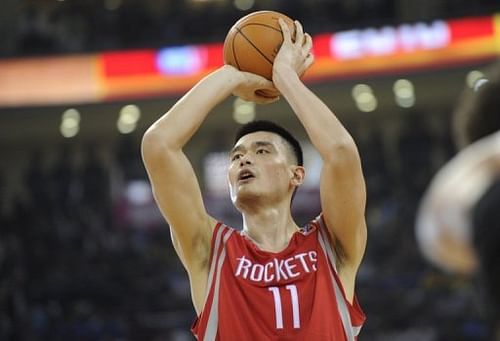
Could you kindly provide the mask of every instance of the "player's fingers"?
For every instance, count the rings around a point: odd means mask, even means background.
[[[277,89],[275,87],[273,82],[261,76],[252,74],[253,77],[254,75],[254,83],[253,87],[259,89],[265,89],[271,91],[277,91]]]
[[[303,61],[298,69],[297,74],[300,76],[298,77],[302,77],[307,70],[311,67],[314,62],[315,59],[313,54],[312,53],[308,53],[305,57]]]
[[[256,74],[249,72],[242,72],[245,76],[249,85],[250,83],[252,87],[257,88],[274,88],[274,83],[271,81],[257,74]]]
[[[281,28],[283,34],[284,42],[291,42],[291,35],[289,26],[286,23],[282,18],[278,18],[278,22]]]
[[[313,45],[312,38],[308,33],[305,33],[305,36],[303,48],[308,53],[310,53]]]
[[[315,59],[313,54],[311,53],[309,53],[306,58],[304,63],[305,67],[305,71],[306,70],[313,64]]]
[[[258,84],[258,88],[263,89],[269,89],[274,90],[275,88],[274,83],[262,77],[261,79],[260,77]]]
[[[295,44],[300,47],[304,44],[304,34],[302,24],[297,20],[294,21],[295,27]]]
[[[272,97],[260,96],[256,96],[254,100],[257,104],[270,104],[275,102],[279,100],[281,98],[278,96]]]
[[[280,93],[276,91],[273,91],[269,89],[260,89],[250,93],[245,94],[238,96],[242,99],[249,102],[253,102],[259,104],[267,104],[275,102],[280,99],[279,98]]]
[[[267,88],[265,89],[260,89],[255,92],[255,94],[268,98],[274,98],[280,95],[280,92],[275,88]]]

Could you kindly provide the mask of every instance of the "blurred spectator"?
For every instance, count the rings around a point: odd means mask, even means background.
[[[87,144],[85,151],[85,158],[83,168],[81,173],[82,201],[86,207],[90,208],[95,213],[102,217],[109,217],[111,209],[110,196],[111,191],[109,175],[102,162],[98,157],[97,153],[98,147],[93,144]],[[105,219],[108,222],[107,227],[111,223],[109,219]]]
[[[72,152],[69,145],[65,144],[61,147],[59,155],[49,171],[49,176],[50,188],[52,189],[52,193],[51,193],[55,207],[62,208],[62,213],[69,213],[75,200],[75,190],[74,175],[72,161]]]
[[[25,176],[25,182],[29,197],[32,203],[41,206],[41,208],[46,210],[50,208],[51,193],[50,192],[51,188],[50,186],[42,164],[42,154],[40,150],[35,150],[32,154],[29,163]]]
[[[500,256],[499,245],[500,217],[498,208],[500,207],[500,108],[500,62],[496,62],[486,79],[477,84],[474,89],[466,89],[455,114],[456,142],[463,149],[438,172],[422,200],[417,222],[417,235],[422,252],[432,263],[449,272],[459,273],[479,279],[478,290],[484,298],[477,303],[486,313],[492,329],[490,339],[500,340],[500,269],[499,262]]]

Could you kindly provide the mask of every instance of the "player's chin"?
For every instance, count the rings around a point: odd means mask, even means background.
[[[236,189],[235,195],[233,201],[236,207],[245,206],[249,203],[256,202],[254,201],[260,197],[259,193],[249,188],[245,188],[245,186],[241,186],[244,188],[240,188]]]

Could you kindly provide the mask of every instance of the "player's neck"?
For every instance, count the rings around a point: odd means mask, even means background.
[[[299,228],[292,218],[290,208],[286,207],[272,207],[258,210],[251,213],[243,213],[243,233],[249,237],[260,249],[272,252],[278,252],[286,248],[292,236]]]

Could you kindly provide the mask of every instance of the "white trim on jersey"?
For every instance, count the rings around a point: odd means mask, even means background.
[[[348,303],[343,294],[341,289],[334,276],[331,269],[329,267],[329,272],[330,274],[334,292],[337,301],[337,305],[344,329],[348,341],[354,341],[356,336],[360,333],[361,326],[353,326],[352,323],[348,307]],[[335,254],[328,240],[326,233],[328,233],[327,229],[320,215],[316,220],[319,225],[319,230],[318,237],[319,243],[325,255],[329,260],[332,266],[337,273]]]
[[[207,298],[208,298],[215,269],[215,265],[217,261],[217,256],[216,258],[220,245],[221,237],[222,233],[224,230],[223,226],[225,225],[221,224],[217,232],[215,239],[214,248],[212,251],[212,259],[209,271],[209,273],[207,281],[207,287],[206,296],[204,301],[206,302]]]
[[[222,250],[217,262],[217,267],[215,275],[215,282],[214,293],[211,307],[208,319],[206,331],[204,339],[206,341],[215,341],[216,339],[218,327],[218,308],[219,294],[221,271],[225,259],[226,253],[226,248],[225,246],[227,241],[234,230],[223,224],[220,227],[220,231],[227,230],[226,234],[224,235],[223,242]],[[214,251],[213,258],[215,259],[218,251],[218,247],[213,250]],[[218,240],[216,240],[216,244],[220,244],[220,237],[221,233],[217,235]],[[211,281],[210,283],[208,288],[211,288]]]
[[[216,234],[212,258],[207,285],[207,299],[213,286],[214,289],[210,311],[205,334],[203,338],[204,341],[215,341],[217,336],[218,326],[218,306],[220,285],[221,273],[226,256],[226,243],[234,230],[221,223]],[[347,302],[337,281],[336,280],[331,268],[329,266],[329,271],[340,317],[341,317],[342,325],[348,341],[355,341],[361,330],[361,326],[353,326],[352,324]],[[336,273],[337,271],[335,254],[328,240],[327,230],[320,216],[317,220],[319,227],[318,240],[321,248],[325,256],[329,261]],[[218,256],[220,247],[222,242],[222,249]]]
[[[328,236],[327,235],[328,231],[326,226],[325,226],[322,218],[321,216],[317,218],[317,219],[319,226],[319,234],[325,242],[325,246],[323,246],[323,250],[325,251],[326,249],[326,255],[333,267],[336,273],[338,273],[338,271],[336,265],[336,259],[335,254],[330,245]],[[321,239],[320,242],[321,244]],[[324,247],[327,246],[329,247]]]

